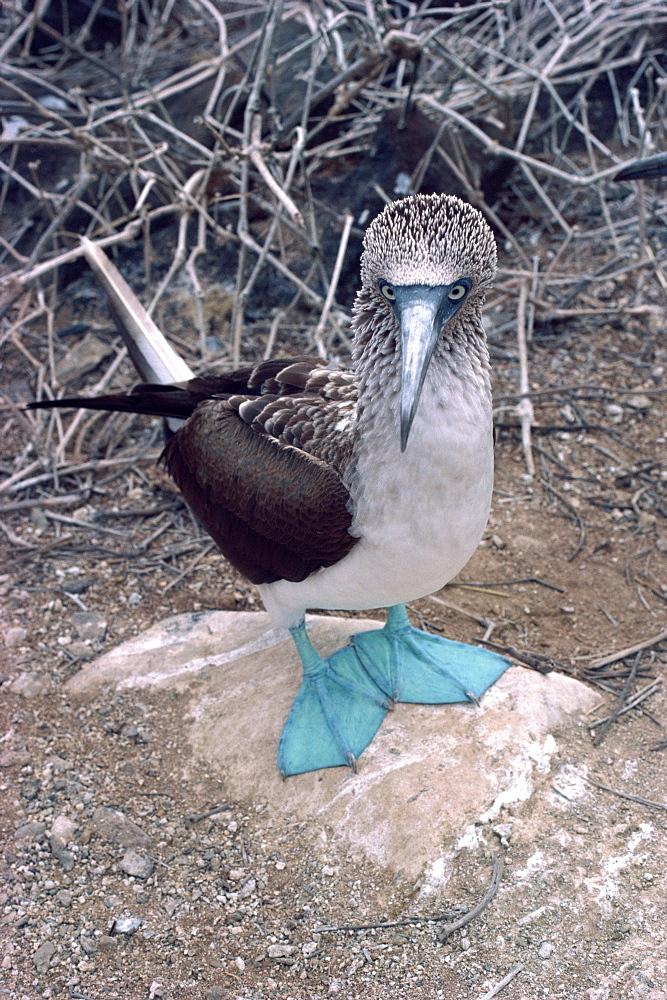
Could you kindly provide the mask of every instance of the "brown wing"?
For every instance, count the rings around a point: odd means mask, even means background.
[[[29,407],[78,406],[186,418],[187,422],[169,441],[162,458],[196,516],[216,542],[226,557],[254,583],[269,583],[281,578],[297,581],[343,558],[358,540],[348,533],[352,518],[349,495],[341,479],[351,448],[351,435],[339,427],[350,428],[356,409],[356,386],[351,374],[327,370],[319,358],[300,357],[265,362],[226,373],[200,376],[175,385],[139,385],[130,393],[91,398],[76,398],[36,402]]]
[[[347,491],[332,465],[253,426],[257,414],[249,424],[227,400],[213,400],[200,404],[185,426],[175,434],[164,451],[165,463],[192,510],[232,564],[254,583],[270,583],[282,578],[298,582],[321,567],[332,565],[346,555],[357,541],[348,531],[352,518]],[[267,399],[267,409],[279,401],[285,411],[285,398]]]

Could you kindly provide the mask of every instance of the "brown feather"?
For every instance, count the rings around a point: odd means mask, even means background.
[[[161,456],[192,510],[232,564],[254,583],[267,583],[282,579],[300,581],[319,568],[332,565],[344,557],[358,540],[348,532],[352,519],[349,494],[341,479],[353,442],[334,430],[340,416],[340,404],[355,405],[356,385],[348,374],[326,370],[322,359],[300,357],[263,362],[220,374],[199,376],[176,385],[137,385],[130,393],[88,398],[79,397],[30,403],[29,408],[80,406],[92,409],[116,410],[187,419],[185,425],[174,434]]]
[[[348,533],[352,518],[347,506],[350,498],[337,473],[323,461],[256,431],[244,422],[225,400],[212,400],[201,404],[188,422],[168,443],[162,458],[192,510],[225,555],[252,583],[269,583],[279,579],[299,581],[321,567],[332,565],[348,553],[357,540]]]

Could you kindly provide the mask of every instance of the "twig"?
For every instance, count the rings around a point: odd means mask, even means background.
[[[588,664],[587,669],[594,670],[619,660],[667,640],[667,628],[656,635],[631,646],[621,650],[616,653],[612,653],[596,659],[592,661]]]
[[[517,311],[517,336],[519,352],[520,374],[520,390],[521,398],[516,407],[516,414],[520,418],[522,443],[528,476],[534,479],[535,467],[531,447],[531,426],[534,420],[534,414],[531,400],[527,394],[529,389],[527,348],[526,337],[526,305],[528,293],[528,284],[526,280],[521,282]]]
[[[660,689],[661,685],[661,679],[657,678],[640,691],[617,713],[617,717],[631,711],[641,705],[642,702]],[[611,716],[606,718],[594,721],[587,726],[590,730],[594,729],[605,724]],[[648,715],[645,710],[641,710],[644,714]]]
[[[602,790],[606,791],[624,799],[638,803],[650,808],[667,811],[667,804],[657,802],[623,792],[613,788],[587,776],[582,775],[585,781]]]
[[[321,356],[326,357],[328,353],[322,340],[322,336],[338,284],[351,229],[354,220],[350,212],[346,211],[344,218],[344,223],[335,263],[329,287],[321,315],[313,336],[316,347]]]
[[[483,639],[481,641],[484,645],[500,652],[508,654],[517,661],[544,675],[549,673],[556,669],[563,673],[568,673],[567,669],[561,664],[544,654],[526,650],[520,650],[512,645],[506,644],[499,644]]]
[[[630,671],[622,689],[618,697],[617,702],[612,712],[605,721],[601,724],[600,729],[593,742],[593,746],[598,746],[603,740],[605,735],[609,728],[621,713],[632,683],[636,675],[643,651],[639,650],[635,657]]]
[[[445,925],[437,934],[438,940],[442,942],[456,930],[466,925],[476,918],[489,904],[493,899],[497,891],[502,875],[504,864],[502,855],[498,854],[494,856],[492,873],[489,888],[480,902],[453,921]],[[360,924],[352,924],[329,926],[319,926],[315,928],[316,932],[364,931],[374,929],[385,929],[417,924],[437,922],[451,918],[451,912],[440,915],[411,916],[394,921],[388,921]]]
[[[492,874],[490,884],[488,889],[484,896],[479,903],[458,919],[448,924],[437,933],[438,941],[443,942],[455,931],[466,925],[476,918],[490,903],[496,894],[502,876],[504,865],[503,855],[499,854],[494,855]]]
[[[165,587],[163,593],[165,593],[171,589],[179,583],[185,578],[190,575],[199,563],[210,551],[216,547],[213,542],[204,547],[204,548],[189,564],[186,568]]]
[[[252,128],[252,135],[251,144],[244,151],[251,161],[266,184],[286,210],[295,223],[303,228],[304,224],[303,216],[293,201],[272,175],[261,155],[261,115],[256,115]]]
[[[481,582],[473,581],[455,581],[447,585],[450,587],[457,587],[464,588],[473,587],[477,588],[486,587],[498,587],[518,585],[528,583],[533,583],[554,591],[561,593],[566,593],[565,589],[536,577],[532,576],[508,580],[502,580]]]
[[[184,818],[184,822],[187,828],[193,826],[202,820],[219,814],[232,808],[230,804],[222,804],[202,813],[195,813],[187,814]]]
[[[495,629],[496,624],[485,617],[465,610],[458,606],[444,600],[433,595],[428,595],[428,600],[440,606],[456,612],[475,621],[479,624],[488,629]]]
[[[546,489],[554,495],[568,511],[576,523],[579,530],[579,541],[573,553],[568,557],[567,561],[572,562],[583,548],[585,541],[585,530],[583,521],[572,504],[563,497],[561,493],[557,490],[545,480],[543,478],[542,483]]]
[[[496,996],[522,971],[524,967],[522,963],[517,963],[504,978],[497,983],[493,988],[478,998],[480,1000],[492,1000],[492,998]]]

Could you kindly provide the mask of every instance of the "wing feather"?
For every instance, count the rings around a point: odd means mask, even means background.
[[[217,543],[224,555],[254,583],[268,583],[280,579],[299,581],[319,569],[337,563],[358,540],[348,533],[352,520],[352,504],[342,476],[353,446],[349,429],[356,413],[357,386],[351,374],[327,369],[322,359],[302,357],[261,362],[225,373],[204,375],[171,385],[141,384],[128,393],[92,398],[79,397],[35,402],[29,408],[74,406],[150,414],[187,419],[166,445],[162,458],[195,515]]]
[[[346,555],[357,541],[348,531],[352,518],[349,508],[349,495],[337,472],[326,462],[265,433],[257,433],[225,400],[213,400],[200,404],[184,428],[171,439],[164,452],[164,462],[192,510],[229,560],[254,583],[269,583],[282,578],[298,582],[320,568],[334,564]]]

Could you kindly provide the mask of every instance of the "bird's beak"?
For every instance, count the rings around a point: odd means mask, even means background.
[[[457,312],[461,303],[447,298],[453,285],[432,286],[412,285],[408,286],[394,286],[396,297],[395,306],[400,326],[402,363],[400,413],[401,451],[405,451],[412,424],[417,410],[426,374],[437,342],[444,326]]]

